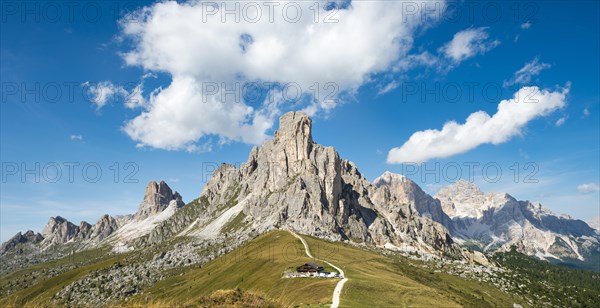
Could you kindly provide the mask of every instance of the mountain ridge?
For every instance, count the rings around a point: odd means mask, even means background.
[[[158,217],[170,215],[175,211],[184,206],[181,196],[178,192],[174,191],[163,181],[158,182],[150,181],[147,186],[144,195],[136,213],[114,217],[108,214],[102,215],[93,225],[85,221],[81,221],[78,225],[59,215],[51,217],[40,233],[35,233],[30,230],[23,234],[19,232],[0,247],[0,253],[3,257],[3,270],[13,268],[18,269],[24,266],[50,260],[56,259],[74,252],[91,249],[107,245],[115,246],[115,250],[129,249],[126,243],[133,241],[149,232],[148,228],[152,229],[157,222],[153,221]],[[132,230],[136,231],[128,234],[129,238],[119,236],[124,232]],[[11,254],[19,245],[23,246],[22,252],[16,251]],[[171,205],[173,210],[168,211]],[[23,255],[29,256],[23,259]]]
[[[453,235],[459,239],[469,241],[484,251],[492,252],[499,251],[508,251],[515,245],[520,252],[546,260],[557,260],[570,259],[585,261],[590,257],[592,262],[599,261],[600,243],[600,234],[581,220],[573,219],[567,215],[557,215],[540,204],[527,201],[520,201],[506,193],[495,192],[484,194],[475,184],[464,181],[460,181],[441,189],[435,196],[441,203],[443,208],[453,220],[456,228]]]
[[[205,214],[190,221],[189,217],[173,217],[177,222],[163,225],[170,235],[182,233],[198,236],[215,236],[231,218],[243,215],[245,224],[260,234],[272,229],[288,227],[298,232],[332,240],[349,240],[377,245],[410,243],[433,253],[438,249],[460,254],[444,227],[407,207],[392,205],[389,195],[367,181],[352,162],[342,159],[333,147],[326,147],[314,142],[312,136],[312,121],[305,113],[292,112],[281,116],[279,128],[274,134],[274,138],[251,150],[247,161],[239,167],[223,164],[214,172],[197,202],[190,205],[194,208],[186,210]],[[156,233],[153,238],[162,238]]]

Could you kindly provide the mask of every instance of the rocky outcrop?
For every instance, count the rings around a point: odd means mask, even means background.
[[[134,216],[134,220],[142,220],[156,214],[160,213],[169,206],[170,202],[174,200],[179,208],[180,207],[185,206],[180,194],[172,191],[170,187],[163,181],[157,183],[154,181],[150,181],[146,189],[142,203],[140,205],[138,210]]]
[[[50,218],[42,233],[37,235],[30,230],[24,234],[19,233],[0,246],[0,274],[15,271],[31,265],[49,261],[64,257],[80,251],[102,247],[112,249],[117,252],[129,251],[140,238],[148,234],[163,221],[172,216],[184,204],[179,193],[174,192],[163,182],[151,182],[143,198],[138,217],[147,217],[136,221],[134,214],[124,215],[113,217],[107,214],[103,215],[93,225],[83,220],[77,225],[60,216]]]
[[[460,181],[440,190],[435,197],[440,200],[442,207],[453,220],[456,230],[455,236],[463,240],[467,240],[472,243],[478,243],[483,250],[492,252],[497,250],[508,251],[513,246],[523,253],[545,259],[577,259],[583,261],[589,256],[598,254],[600,238],[596,232],[584,222],[565,215],[559,216],[544,208],[539,203],[535,204],[528,201],[519,201],[505,193],[490,193],[486,195],[475,184],[464,181]]]
[[[69,242],[77,236],[79,232],[79,227],[62,217],[57,216],[55,217],[51,217],[42,232],[42,234],[44,237],[44,241],[48,244],[63,244]]]
[[[42,232],[44,239],[44,246],[59,244],[64,244],[70,242],[82,243],[92,241],[99,242],[106,238],[116,231],[119,227],[115,219],[109,215],[105,214],[93,225],[83,221],[77,226],[64,218],[59,216],[50,218],[48,223]]]
[[[278,131],[274,134],[274,138],[251,150],[247,161],[238,168],[224,163],[213,174],[199,198],[163,224],[151,237],[158,238],[176,234],[183,234],[210,238],[232,229],[229,224],[236,217],[243,217],[238,233],[251,232],[262,233],[275,228],[289,228],[301,233],[334,240],[343,240],[382,246],[389,244],[399,247],[409,246],[415,249],[435,253],[442,251],[456,253],[457,249],[445,227],[396,198],[387,187],[378,187],[367,181],[352,162],[342,159],[333,147],[326,147],[314,142],[312,136],[312,120],[303,112],[290,112],[281,117]],[[430,216],[443,214],[434,211],[432,206]]]
[[[148,242],[159,242],[166,238],[165,234],[174,235],[163,230],[162,224],[185,206],[181,196],[178,192],[174,192],[163,180],[158,183],[154,181],[150,181],[147,187],[142,201],[136,214],[132,215],[118,216],[114,220],[112,217],[108,220],[104,219],[101,224],[108,230],[116,230],[116,232],[110,232],[111,236],[107,238],[106,242],[118,251],[128,250],[132,247],[140,246]]]
[[[105,214],[99,219],[93,227],[91,234],[91,238],[92,238],[98,241],[102,241],[103,240],[115,232],[119,227],[116,220],[112,216]]]
[[[126,215],[118,215],[114,216],[114,218],[116,221],[118,226],[120,227],[126,224],[131,221],[134,217],[135,214],[128,214]]]
[[[477,186],[470,182],[464,180],[460,180],[451,185],[444,187],[434,197],[440,201],[444,212],[451,217],[481,217],[486,206],[494,205],[489,202],[487,202],[485,196]]]
[[[383,175],[374,180],[373,184],[377,187],[385,191],[393,201],[392,203],[396,205],[408,205],[411,211],[419,213],[419,215],[427,217],[441,224],[451,231],[453,230],[453,223],[450,217],[446,214],[442,208],[440,201],[432,197],[426,193],[413,181],[402,175],[396,174],[386,171]],[[402,208],[398,208],[398,211],[402,211]]]
[[[8,251],[16,247],[20,244],[36,244],[42,241],[45,238],[39,233],[35,233],[31,230],[29,230],[23,234],[19,232],[14,236],[10,239],[2,244],[0,248],[0,255],[4,255]]]
[[[91,233],[91,229],[94,227],[85,221],[81,221],[79,227],[78,226],[79,230],[77,236],[74,238],[79,241],[85,240],[89,238]]]

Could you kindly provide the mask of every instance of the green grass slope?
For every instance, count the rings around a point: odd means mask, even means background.
[[[175,244],[187,240],[184,238],[174,238],[163,242],[159,245],[155,245],[139,251],[117,254],[112,253],[110,249],[106,247],[78,252],[69,256],[48,262],[37,264],[0,277],[0,307],[51,307],[54,295],[70,284],[84,277],[88,274],[112,267],[116,264],[136,264],[152,258],[157,252],[172,249]]]
[[[337,242],[329,242],[303,235],[314,253],[315,257],[325,259],[342,268],[350,279],[343,290],[341,298],[341,306],[348,307],[363,307],[368,306],[391,307],[456,307],[460,306],[471,307],[512,307],[513,303],[519,303],[523,301],[519,298],[514,298],[489,284],[437,272],[421,267],[423,263],[395,255],[383,255],[376,252]]]
[[[263,235],[235,250],[199,268],[186,269],[173,272],[172,275],[129,301],[141,305],[163,306],[174,305],[196,305],[203,298],[219,290],[241,289],[274,301],[280,305],[287,306],[324,305],[331,302],[331,295],[338,280],[330,279],[306,278],[283,278],[285,271],[293,271],[296,266],[311,260],[305,256],[302,244],[288,233],[280,230]]]
[[[82,278],[89,273],[103,268],[107,268],[120,261],[127,255],[111,255],[105,250],[96,249],[77,253],[71,256],[49,262],[38,264],[30,267],[4,276],[0,278],[0,307],[44,307],[51,306],[51,300],[53,295],[72,282]],[[11,295],[7,295],[10,291]]]
[[[284,272],[310,260],[305,257],[303,247],[300,242],[285,231],[274,231],[261,236],[236,250],[199,268],[184,271],[160,282],[131,301],[140,305],[171,305],[175,304],[194,305],[202,298],[218,290],[241,289],[270,299],[282,306],[290,307],[316,305],[327,305],[331,303],[331,298],[337,279],[303,278],[282,278]],[[344,287],[341,298],[341,307],[365,307],[369,306],[388,307],[420,306],[455,307],[507,307],[521,300],[512,297],[487,284],[458,277],[430,271],[419,267],[420,263],[397,256],[385,256],[373,251],[352,246],[338,242],[334,243],[303,235],[315,257],[330,261],[344,270],[349,280]]]

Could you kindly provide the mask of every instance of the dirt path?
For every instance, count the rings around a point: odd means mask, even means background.
[[[333,293],[332,300],[331,308],[338,308],[340,301],[340,296],[343,289],[344,285],[348,280],[345,275],[342,269],[327,261],[315,258],[311,253],[307,243],[303,238],[291,230],[288,230],[292,235],[300,240],[304,246],[306,255],[310,258],[326,263],[337,270],[339,273],[344,278],[339,281],[336,286]]]

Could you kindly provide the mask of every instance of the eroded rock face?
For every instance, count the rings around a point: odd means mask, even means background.
[[[177,192],[173,192],[163,180],[159,183],[151,182],[147,188],[138,213],[113,217],[107,214],[100,217],[93,225],[83,220],[77,225],[60,216],[50,218],[42,233],[37,235],[30,231],[24,234],[19,233],[1,246],[0,253],[4,259],[3,265],[7,265],[11,271],[27,265],[62,257],[71,253],[102,246],[111,246],[118,245],[122,247],[135,242],[141,237],[151,232],[154,227],[169,217],[184,204],[181,197]],[[156,230],[156,234],[166,233],[162,230]],[[163,237],[156,237],[155,241],[161,241]]]
[[[2,255],[19,244],[36,244],[42,241],[45,238],[39,233],[35,233],[31,230],[29,230],[23,234],[19,232],[14,236],[10,239],[2,244],[0,248],[0,255]]]
[[[147,186],[142,203],[140,205],[138,210],[134,216],[134,219],[141,220],[161,212],[168,207],[172,200],[176,201],[178,207],[182,207],[184,204],[181,197],[178,192],[173,192],[169,186],[163,181],[156,183],[155,181],[151,181]]]
[[[312,136],[312,121],[306,114],[298,112],[290,112],[280,118],[280,125],[279,131],[275,133],[274,140],[283,146],[280,147],[284,150],[285,155],[279,157],[284,157],[288,159],[288,167],[290,167],[292,172],[298,172],[301,170],[296,168],[301,166],[298,163],[308,159],[311,152],[313,143]]]
[[[112,216],[105,214],[99,219],[93,227],[93,230],[90,236],[98,241],[101,241],[109,236],[117,230],[119,226],[116,220]]]
[[[91,230],[93,226],[88,223],[85,221],[81,221],[79,227],[79,231],[76,237],[76,240],[85,240],[89,238],[91,234]]]
[[[326,147],[314,142],[312,136],[312,120],[303,112],[290,112],[280,118],[279,130],[274,134],[274,138],[251,150],[248,160],[238,168],[232,165],[224,164],[217,169],[205,187],[197,203],[186,207],[189,211],[180,211],[164,226],[171,234],[190,229],[190,224],[198,230],[195,234],[202,236],[213,233],[222,227],[214,223],[215,218],[242,212],[244,216],[245,230],[261,233],[276,228],[289,228],[299,232],[333,240],[345,240],[382,246],[389,243],[399,246],[404,244],[428,251],[445,251],[456,252],[457,249],[444,226],[422,215],[409,206],[405,206],[390,194],[389,190],[373,185],[362,176],[353,163],[342,159],[333,147]],[[192,219],[183,215],[195,213]],[[174,228],[175,222],[184,224]]]
[[[519,201],[505,193],[490,193],[486,195],[475,184],[464,181],[460,181],[440,190],[436,196],[440,201],[443,208],[454,221],[457,237],[480,243],[481,247],[487,251],[505,251],[510,250],[511,246],[516,246],[520,252],[544,259],[551,258],[556,259],[567,258],[585,260],[590,255],[598,254],[600,237],[596,231],[581,220],[572,219],[568,216],[560,216],[553,213],[539,204],[535,204],[528,201]]]
[[[76,242],[80,243],[87,242],[99,242],[106,238],[118,229],[118,225],[116,221],[112,216],[105,214],[93,225],[83,221],[77,226],[66,219],[59,216],[50,218],[48,223],[42,232],[44,240],[44,246],[59,244],[64,244],[70,242]]]
[[[377,187],[385,191],[389,198],[388,203],[394,204],[397,208],[397,212],[407,212],[406,204],[409,206],[410,211],[417,212],[419,215],[427,217],[441,224],[451,231],[454,229],[453,223],[450,217],[445,213],[439,200],[435,199],[425,192],[414,182],[407,177],[389,172],[385,172],[383,175],[374,180],[373,184]]]
[[[51,217],[42,232],[46,242],[50,244],[63,244],[75,238],[79,232],[79,227],[75,225],[69,221],[59,216]]]
[[[485,208],[486,200],[484,193],[477,186],[470,182],[464,180],[460,180],[455,183],[442,188],[434,197],[440,201],[444,212],[451,217],[481,217]]]

